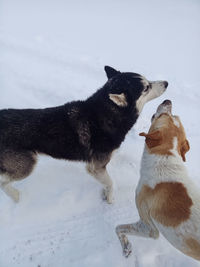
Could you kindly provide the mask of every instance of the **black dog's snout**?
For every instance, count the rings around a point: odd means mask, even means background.
[[[166,81],[164,81],[164,85],[166,89],[168,86],[168,82]]]
[[[164,100],[162,104],[165,105],[171,105],[172,104],[171,100]]]

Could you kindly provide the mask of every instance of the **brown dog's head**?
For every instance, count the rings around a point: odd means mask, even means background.
[[[161,104],[159,105],[156,112],[152,117],[151,123],[152,123],[150,128],[148,134],[144,133],[140,133],[140,136],[145,136],[147,140],[145,140],[149,153],[153,154],[166,155],[173,155],[174,148],[182,158],[186,162],[185,154],[190,148],[189,143],[186,137],[184,129],[178,116],[175,116],[171,114],[172,108],[172,103],[170,100],[166,100]]]

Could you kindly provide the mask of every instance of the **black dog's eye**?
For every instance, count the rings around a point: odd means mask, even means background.
[[[150,86],[148,84],[144,90],[144,92],[147,92],[148,91]]]

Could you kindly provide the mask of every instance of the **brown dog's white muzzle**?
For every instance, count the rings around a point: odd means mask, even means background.
[[[167,113],[171,114],[172,108],[172,102],[169,100],[164,100],[166,101],[162,101],[164,102],[158,106],[156,113],[159,113],[159,115],[163,113]]]
[[[166,113],[170,114],[171,116],[172,108],[172,104],[171,100],[164,100],[163,103],[161,103],[158,107],[156,112],[152,117],[151,121],[153,121],[154,118],[158,118],[161,114]]]

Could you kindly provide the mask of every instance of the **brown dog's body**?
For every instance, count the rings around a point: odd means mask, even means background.
[[[141,164],[141,176],[136,191],[136,203],[140,217],[140,221],[136,223],[127,225],[121,225],[116,228],[116,231],[120,240],[125,256],[128,256],[131,252],[131,246],[125,234],[131,234],[146,237],[158,238],[160,231],[172,245],[185,254],[197,260],[200,260],[200,191],[188,176],[187,171],[183,163],[186,153],[189,149],[189,143],[186,138],[184,129],[178,117],[171,114],[171,101],[167,100],[162,103],[158,108],[156,113],[152,118],[152,124],[148,134],[143,133],[139,134],[146,137],[146,143]]]

